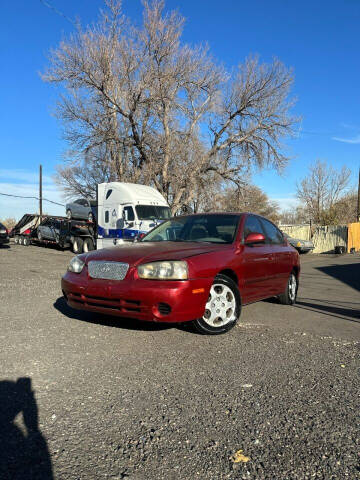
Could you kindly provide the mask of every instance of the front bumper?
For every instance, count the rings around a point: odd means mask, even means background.
[[[9,237],[1,236],[0,237],[0,244],[5,244],[9,243]]]
[[[63,276],[61,284],[63,293],[69,306],[78,309],[147,321],[176,323],[188,321],[199,318],[204,314],[205,306],[213,279],[200,279],[181,281],[175,281],[147,280],[135,278],[126,279],[121,281],[90,278],[85,270],[80,274],[68,272]]]

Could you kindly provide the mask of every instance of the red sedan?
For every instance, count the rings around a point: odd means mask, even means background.
[[[62,279],[62,290],[69,305],[75,308],[149,321],[164,322],[193,322],[197,329],[203,333],[214,334],[226,332],[234,326],[239,318],[243,305],[275,296],[284,304],[291,305],[296,299],[300,272],[299,255],[290,245],[279,229],[267,219],[248,213],[216,213],[175,217],[161,224],[150,232],[139,242],[91,252],[74,257],[69,264],[68,270]]]

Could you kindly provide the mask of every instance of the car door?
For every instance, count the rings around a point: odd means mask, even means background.
[[[290,265],[291,261],[291,254],[290,247],[287,246],[283,236],[279,229],[271,222],[261,217],[261,222],[265,231],[265,235],[273,256],[272,271],[271,294],[277,294],[281,293],[285,290],[287,281],[290,273],[291,267]]]
[[[50,226],[50,220],[48,219],[43,222],[43,223],[40,227],[39,226],[40,230],[42,237],[46,239],[50,239],[50,229],[49,224]]]
[[[83,199],[78,200],[78,217],[81,218],[87,218],[88,214],[87,200]]]
[[[243,290],[244,302],[250,302],[271,296],[271,278],[273,266],[273,257],[271,248],[267,242],[249,245],[244,243],[247,236],[251,233],[260,233],[266,236],[259,218],[255,215],[249,214],[246,218],[244,223],[242,239],[243,246],[241,250],[241,265],[243,281]]]
[[[136,237],[137,231],[135,227],[135,215],[133,207],[129,205],[125,205],[123,208],[124,230],[124,240],[134,241],[135,237]]]

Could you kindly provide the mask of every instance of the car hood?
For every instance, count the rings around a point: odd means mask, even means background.
[[[127,245],[127,244],[95,251],[86,254],[85,259],[86,264],[90,261],[94,260],[99,261],[109,261],[124,262],[133,265],[137,265],[141,263],[162,260],[178,260],[219,250],[231,246],[227,244],[216,244],[192,242],[140,242]]]

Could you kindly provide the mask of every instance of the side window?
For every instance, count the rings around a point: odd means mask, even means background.
[[[112,189],[109,189],[106,194],[106,199],[108,199],[112,192]]]
[[[126,206],[123,211],[124,213],[124,218],[128,221],[134,221],[135,219],[134,211],[132,207],[130,206]]]
[[[82,200],[80,199],[77,200],[73,203],[80,205],[82,204]]]
[[[252,215],[250,215],[246,218],[244,228],[243,239],[244,239],[251,233],[259,233],[264,234],[264,231],[261,224],[259,219]]]
[[[270,222],[264,219],[261,220],[264,226],[266,238],[267,238],[267,242],[271,244],[283,244],[284,242],[283,236],[279,230]]]
[[[109,212],[107,209],[105,212],[105,223],[109,223]]]

